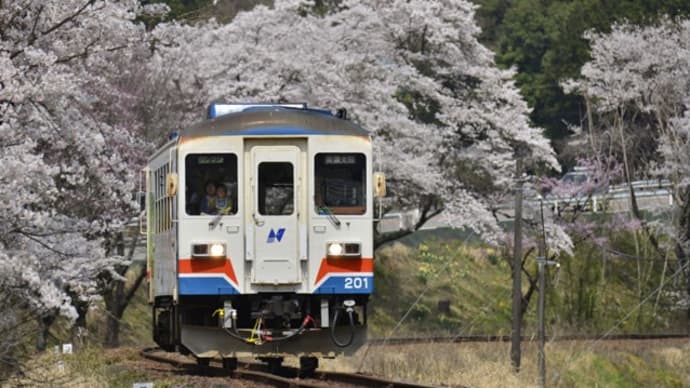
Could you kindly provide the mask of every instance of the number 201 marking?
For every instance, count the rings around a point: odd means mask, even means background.
[[[368,289],[369,287],[368,282],[368,278],[366,277],[346,277],[345,280],[345,289],[363,289],[361,288]]]

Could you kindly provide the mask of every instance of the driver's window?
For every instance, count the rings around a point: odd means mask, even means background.
[[[320,153],[315,156],[315,190],[314,197],[317,214],[343,214],[360,215],[365,213],[366,209],[366,177],[366,166],[364,153]]]
[[[186,174],[185,189],[185,196],[186,202],[185,207],[187,215],[232,215],[237,213],[238,205],[237,199],[238,195],[237,176],[237,156],[233,154],[191,154],[186,156],[185,163]]]

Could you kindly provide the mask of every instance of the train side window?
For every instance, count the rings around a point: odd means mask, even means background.
[[[315,190],[314,197],[317,214],[326,214],[330,212],[334,214],[364,214],[366,210],[366,163],[364,154],[356,153],[320,153],[315,156]]]
[[[258,165],[259,196],[258,200],[259,208],[260,215],[291,215],[294,211],[294,169],[292,164],[288,162],[263,162]]]
[[[187,215],[215,215],[219,214],[230,215],[238,214],[238,164],[236,155],[228,153],[215,153],[211,154],[190,154],[185,157],[185,207]]]

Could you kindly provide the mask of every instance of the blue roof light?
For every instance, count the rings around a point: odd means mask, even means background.
[[[208,111],[208,118],[213,119],[227,114],[236,113],[248,110],[260,109],[281,108],[300,109],[307,110],[307,103],[284,104],[260,103],[236,104],[234,103],[210,103]]]

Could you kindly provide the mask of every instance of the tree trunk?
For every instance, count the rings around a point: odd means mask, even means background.
[[[115,280],[113,285],[108,291],[108,293],[104,299],[106,307],[106,330],[105,347],[119,347],[119,339],[120,321],[124,309],[122,307],[125,291],[125,281]],[[124,235],[121,231],[117,236],[115,246],[117,254],[121,256],[125,255]],[[118,272],[121,276],[125,276],[128,268],[123,266]],[[131,247],[133,252],[134,246]]]
[[[73,303],[78,315],[76,320],[74,324],[71,329],[71,340],[74,347],[77,348],[84,345],[84,337],[87,331],[86,326],[86,318],[89,308],[89,303],[85,302],[77,301],[79,302]]]
[[[118,281],[113,288],[110,296],[106,300],[106,334],[105,347],[119,347],[119,337],[120,323],[124,310],[122,306],[125,298],[125,283]]]
[[[104,300],[107,312],[106,319],[106,330],[105,346],[110,347],[119,347],[119,338],[120,322],[127,307],[145,278],[146,272],[146,268],[142,266],[134,282],[131,287],[127,290],[125,282],[118,281],[108,293],[104,295]]]
[[[105,346],[113,348],[119,346],[120,317],[111,316],[111,314],[108,314],[107,323],[106,341]]]
[[[44,351],[47,346],[47,341],[49,333],[49,330],[56,318],[55,313],[48,313],[38,318],[38,323],[39,327],[36,348],[39,351]]]
[[[383,245],[389,242],[395,241],[412,234],[421,228],[430,219],[443,212],[444,208],[438,204],[434,198],[424,198],[420,204],[420,218],[411,229],[405,229],[398,231],[390,232],[381,234],[376,230],[379,228],[374,228],[374,252]],[[382,214],[379,214],[379,218],[382,218]]]
[[[617,121],[616,126],[618,127],[624,163],[624,171],[630,197],[629,203],[631,216],[637,220],[641,220],[641,217],[638,205],[636,199],[634,189],[632,185],[632,175],[627,153],[627,142],[624,131],[624,113],[620,112],[620,117],[617,117]]]

